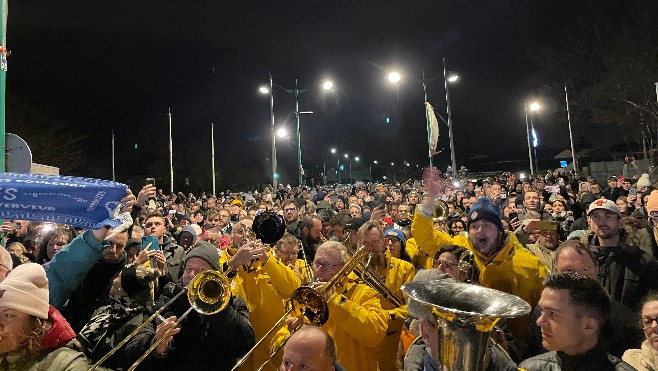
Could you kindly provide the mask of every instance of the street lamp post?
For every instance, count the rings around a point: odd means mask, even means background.
[[[565,95],[566,107],[568,124],[570,141],[572,156],[572,163],[573,169],[574,171],[578,171],[578,167],[576,158],[574,145],[572,131],[570,116],[569,104],[567,87],[565,84]],[[658,90],[658,83],[657,85],[657,92]]]
[[[340,156],[337,156],[337,165],[336,169],[337,177],[337,183],[340,184]],[[331,152],[332,154],[336,154],[336,148],[331,148]]]
[[[376,164],[374,165],[378,164],[378,161],[376,160],[374,160],[373,163],[369,165],[369,172],[371,180],[375,181],[374,180],[372,173],[372,164]]]
[[[352,182],[351,165],[351,160],[348,153],[343,156],[349,161],[349,184],[353,183]]]
[[[274,102],[273,77],[271,72],[269,75],[269,86],[270,102],[271,124],[272,147],[271,151],[272,153],[272,157],[271,161],[272,165],[272,174],[273,192],[277,191],[278,183],[277,167],[276,148],[276,136],[275,129],[274,106]]]
[[[532,154],[532,149],[530,139],[530,127],[528,119],[528,108],[532,111],[536,111],[540,108],[539,104],[535,102],[531,102],[530,108],[526,102],[525,109],[525,116],[527,135],[528,151],[529,157],[530,171],[530,175],[534,177],[534,170]],[[530,116],[531,121],[532,120],[532,116]]]
[[[459,77],[456,75],[452,75],[448,76],[447,63],[445,58],[443,58],[444,70],[444,83],[446,96],[447,116],[447,123],[449,131],[450,148],[451,152],[452,176],[456,177],[457,173],[456,160],[455,156],[454,143],[453,130],[451,110],[448,83],[456,81]]]

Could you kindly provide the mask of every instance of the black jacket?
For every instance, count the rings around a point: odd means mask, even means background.
[[[255,343],[255,337],[253,329],[248,321],[249,312],[244,300],[239,297],[232,297],[228,305],[221,312],[211,315],[204,315],[193,311],[180,323],[181,332],[175,335],[169,350],[163,358],[150,357],[149,362],[145,363],[145,368],[159,371],[174,370],[231,370],[236,361],[244,355]],[[172,304],[171,309],[164,317],[172,315],[181,316],[190,306],[186,294],[182,296]],[[165,303],[169,298],[161,298]]]
[[[623,228],[620,232],[620,247],[600,247],[597,236],[593,234],[588,237],[590,247],[596,256],[599,264],[598,278],[602,285],[613,299],[625,305],[634,311],[638,310],[639,302],[649,291],[658,289],[658,262],[651,256],[639,248],[637,244]]]
[[[108,296],[111,280],[123,267],[126,263],[126,254],[124,252],[116,263],[107,263],[99,260],[89,272],[78,288],[72,293],[66,306],[62,313],[68,321],[75,333],[78,333],[91,317],[95,310],[104,305],[107,304],[106,300]]]

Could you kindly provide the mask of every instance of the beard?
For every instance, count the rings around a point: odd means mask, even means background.
[[[379,277],[381,273],[385,270],[387,266],[386,257],[384,253],[373,253],[369,263],[368,269],[376,275],[376,277]]]
[[[499,233],[493,240],[487,237],[479,237],[475,235],[469,236],[469,240],[474,249],[480,253],[488,257],[494,257],[498,251],[502,250],[503,244],[503,233]]]

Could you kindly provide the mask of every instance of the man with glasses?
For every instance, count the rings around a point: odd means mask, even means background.
[[[413,216],[412,213],[411,205],[404,203],[400,203],[397,209],[397,218],[394,222],[393,228],[398,229],[402,229],[407,226],[411,225]]]
[[[382,308],[379,296],[376,291],[362,283],[343,277],[338,284],[329,289],[325,296],[327,302],[329,314],[328,321],[321,327],[335,340],[337,351],[337,360],[348,370],[377,370],[378,366],[376,354],[376,350],[386,334],[388,316]],[[318,247],[313,263],[313,267],[315,275],[313,288],[319,290],[339,272],[349,260],[346,248],[340,242],[328,241]],[[282,329],[276,336],[275,343],[279,343],[289,333],[289,329]],[[290,328],[295,328],[301,324],[299,319],[292,318],[287,321]],[[380,366],[381,371],[387,369]]]
[[[224,208],[223,208],[218,211],[218,215],[219,219],[217,226],[220,228],[221,232],[230,234],[232,230],[231,217],[231,215],[228,209]]]
[[[283,204],[284,219],[287,226],[289,226],[294,223],[299,221],[299,213],[298,209],[294,200],[288,200]]]
[[[587,214],[590,230],[586,237],[587,241],[596,255],[600,269],[598,277],[600,282],[614,300],[618,301],[635,311],[642,297],[652,290],[658,289],[658,263],[655,258],[640,248],[632,235],[624,229],[624,220],[616,204],[612,200],[599,199],[590,204]]]

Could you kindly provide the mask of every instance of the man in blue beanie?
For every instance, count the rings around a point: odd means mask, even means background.
[[[416,211],[412,225],[412,233],[420,249],[432,256],[442,246],[448,244],[461,246],[473,252],[475,267],[479,272],[479,283],[483,286],[503,291],[518,296],[529,303],[532,307],[536,306],[543,290],[542,282],[549,272],[540,260],[525,249],[513,233],[505,230],[502,224],[500,211],[489,198],[483,197],[470,207],[467,224],[468,236],[451,236],[447,233],[432,229],[432,216],[434,209],[434,201],[441,193],[441,182],[435,169],[428,169],[424,176],[425,191],[429,196]],[[530,320],[528,316],[508,320],[509,327],[517,342],[519,353],[523,353],[523,344],[519,341],[524,339]]]

